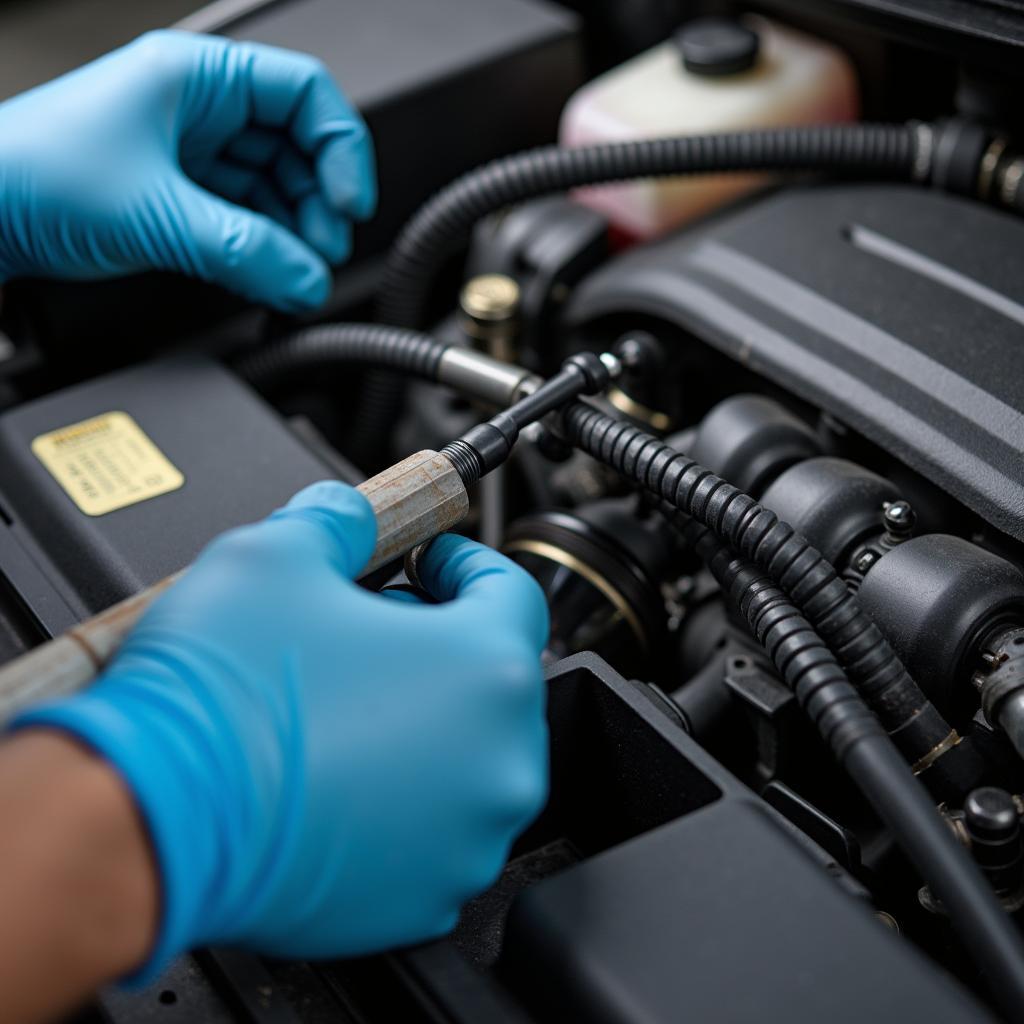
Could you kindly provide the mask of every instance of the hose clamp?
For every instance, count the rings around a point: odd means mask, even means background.
[[[989,200],[996,170],[1009,142],[1005,136],[996,136],[991,142],[987,148],[980,163],[977,186],[977,195],[980,200]]]
[[[961,738],[955,729],[952,729],[946,737],[937,744],[917,761],[913,765],[911,769],[914,775],[920,775],[930,767],[942,756],[961,742]]]

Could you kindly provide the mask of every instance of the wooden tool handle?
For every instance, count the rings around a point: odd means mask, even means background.
[[[0,668],[0,724],[31,703],[57,698],[84,688],[95,678],[151,604],[183,574],[177,573],[112,607]],[[436,452],[426,450],[403,460],[357,487],[368,499],[377,517],[378,533],[375,550],[361,577],[400,557],[418,545],[459,524],[468,510],[468,497],[464,484],[448,458]]]

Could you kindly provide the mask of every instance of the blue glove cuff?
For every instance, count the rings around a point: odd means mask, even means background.
[[[197,775],[192,786],[187,773],[170,767],[170,761],[159,758],[153,744],[154,722],[139,726],[155,716],[140,702],[121,701],[118,705],[86,693],[72,699],[33,708],[17,716],[10,725],[11,730],[42,727],[58,729],[74,736],[106,758],[124,779],[147,826],[158,865],[161,884],[160,918],[156,938],[144,964],[120,982],[128,988],[142,987],[155,979],[173,958],[191,946],[196,941],[195,926],[205,906],[216,871],[218,838],[216,828],[205,821],[202,812],[203,787]],[[176,765],[196,763],[188,751],[180,750]]]

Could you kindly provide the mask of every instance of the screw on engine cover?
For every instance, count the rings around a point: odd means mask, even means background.
[[[886,502],[883,507],[883,524],[892,542],[898,543],[909,538],[913,531],[916,524],[916,514],[909,502],[902,500],[891,502]]]

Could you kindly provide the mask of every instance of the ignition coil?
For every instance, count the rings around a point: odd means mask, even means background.
[[[691,447],[687,449],[695,460],[754,497],[760,497],[771,483],[790,466],[822,454],[821,443],[809,426],[777,402],[764,396],[753,394],[739,394],[718,403],[701,421]]]

